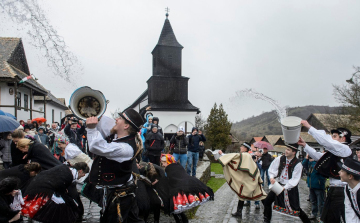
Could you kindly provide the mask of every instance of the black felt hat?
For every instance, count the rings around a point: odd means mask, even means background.
[[[337,162],[337,165],[342,169],[352,175],[360,176],[360,162],[351,158],[346,158],[344,161],[344,163],[340,162]]]
[[[121,113],[119,113],[120,116],[130,123],[130,125],[136,129],[138,132],[140,129],[141,125],[145,124],[143,119],[138,112],[131,108],[130,108],[125,110]]]
[[[331,130],[331,134],[336,133],[340,135],[338,136],[344,137],[346,138],[346,142],[350,144],[352,142],[351,137],[352,134],[351,131],[346,128],[339,128]]]
[[[249,152],[250,149],[251,151],[251,147],[250,143],[245,142],[241,144],[243,146],[247,148]]]
[[[299,145],[296,143],[292,144],[285,144],[285,146],[293,150],[299,151],[298,150]]]

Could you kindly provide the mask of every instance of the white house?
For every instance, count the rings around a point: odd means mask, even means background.
[[[33,119],[37,117],[42,117],[47,118],[47,115],[50,114],[48,122],[53,120],[52,111],[54,108],[54,120],[60,120],[56,117],[60,117],[60,111],[64,117],[66,108],[65,103],[61,103],[52,95],[47,96],[48,92],[44,87],[35,80],[31,79],[19,85],[20,80],[31,75],[27,62],[22,40],[19,38],[8,38],[0,37],[0,109],[17,117],[17,120],[22,120]],[[42,102],[42,106],[38,104]]]
[[[40,96],[35,96],[34,99],[34,106],[36,109],[41,111],[46,110],[47,123],[51,123],[56,122],[61,123],[61,119],[65,116],[65,112],[68,108],[65,103],[65,99],[63,98],[57,98],[48,91],[48,95],[46,97],[45,110],[44,107],[44,98]],[[41,117],[42,117],[43,113],[34,112],[34,118]]]
[[[183,46],[178,43],[168,18],[166,18],[159,40],[152,53],[153,57],[153,75],[147,80],[148,88],[128,107],[134,109],[139,112],[151,105],[151,112],[154,116],[159,118],[159,124],[163,129],[165,139],[169,139],[177,130],[179,126],[184,126],[186,133],[190,133],[192,128],[195,126],[195,116],[200,112],[199,108],[192,105],[188,99],[188,84],[189,78],[182,76],[181,61],[181,57]]]

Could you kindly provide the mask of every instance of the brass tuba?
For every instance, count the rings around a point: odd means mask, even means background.
[[[87,86],[83,86],[75,90],[72,94],[70,98],[69,105],[69,107],[75,116],[82,120],[85,120],[90,117],[94,116],[99,118],[105,113],[107,106],[109,102],[105,97],[101,91],[95,90]]]

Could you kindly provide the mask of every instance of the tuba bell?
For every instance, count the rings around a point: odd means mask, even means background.
[[[82,120],[85,120],[90,117],[94,116],[99,118],[105,113],[107,106],[109,102],[105,97],[101,91],[95,90],[87,86],[83,86],[75,90],[72,94],[70,98],[69,105],[69,107],[73,113],[76,117]]]

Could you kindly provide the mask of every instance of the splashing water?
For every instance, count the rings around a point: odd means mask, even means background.
[[[47,65],[55,70],[55,74],[59,76],[70,83],[77,83],[73,80],[72,75],[76,69],[76,74],[82,74],[82,68],[76,57],[68,49],[62,37],[58,35],[56,30],[49,23],[43,11],[38,4],[36,0],[0,0],[0,6],[8,15],[12,21],[25,25],[25,27],[30,27],[27,33],[31,38],[30,44],[44,52],[44,55],[47,60]]]
[[[278,117],[278,121],[281,122],[281,119],[287,117],[287,106],[283,107],[284,106],[281,106],[279,102],[267,96],[252,89],[244,89],[246,90],[241,90],[236,92],[236,96],[232,98],[230,98],[230,101],[233,102],[237,101],[240,98],[245,97],[243,96],[251,97],[262,100],[269,103],[274,106],[275,110],[276,113]]]

